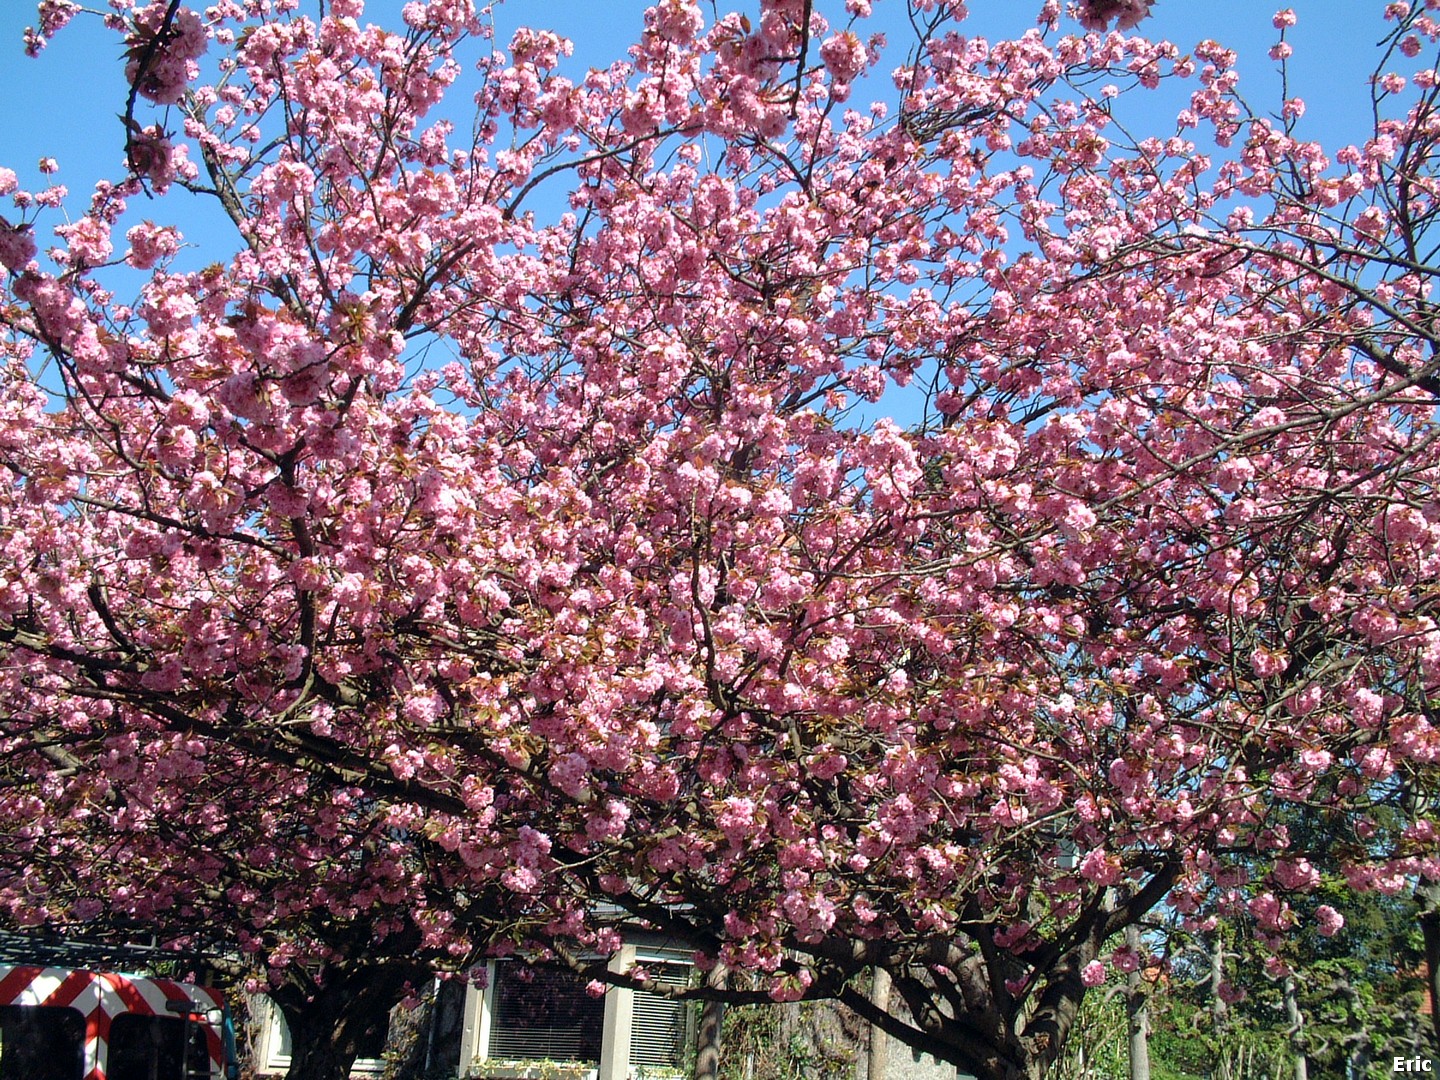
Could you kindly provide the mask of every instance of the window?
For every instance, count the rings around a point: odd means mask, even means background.
[[[210,1077],[210,1061],[206,1046],[204,1025],[188,1022],[180,1018],[126,1013],[115,1017],[109,1030],[106,1080],[187,1080],[191,1077]]]
[[[607,1061],[605,1025],[609,995],[596,996],[586,991],[584,979],[572,972],[550,968],[529,968],[516,961],[491,962],[488,989],[474,995],[475,1042],[461,1044],[461,1059],[473,1061],[483,1075],[502,1075],[493,1070],[502,1064],[546,1060],[590,1065]],[[629,1066],[669,1073],[683,1070],[694,1034],[691,1004],[650,992],[626,992],[616,1003],[629,1030]],[[660,951],[638,958],[658,988],[688,986],[694,967]]]
[[[683,1066],[690,1039],[690,1011],[685,1002],[641,991],[634,993],[630,1057],[630,1064],[677,1069]],[[646,964],[657,985],[682,988],[688,985],[691,968],[688,964]]]
[[[0,1080],[81,1080],[84,1068],[85,1023],[80,1013],[72,1008],[47,1006],[0,1005]]]
[[[603,999],[589,995],[578,977],[570,972],[539,968],[530,969],[513,962],[496,964],[492,992],[493,1017],[487,1056],[493,1059],[514,1060],[599,1061],[601,1051],[604,1011]]]

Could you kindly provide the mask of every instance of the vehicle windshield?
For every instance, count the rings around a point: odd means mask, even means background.
[[[82,1080],[84,1065],[85,1021],[77,1010],[66,1007],[27,1005],[0,1005],[0,1080]]]

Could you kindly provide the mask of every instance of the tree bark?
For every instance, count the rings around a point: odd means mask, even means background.
[[[1148,1043],[1149,1025],[1148,994],[1143,987],[1143,977],[1139,966],[1127,975],[1127,991],[1126,998],[1129,1040],[1129,1080],[1150,1080],[1150,1061]],[[1139,958],[1141,950],[1141,941],[1139,927],[1133,924],[1125,929],[1126,946]]]
[[[347,1058],[340,1054],[333,1042],[317,1027],[286,1017],[291,1034],[291,1055],[290,1064],[286,1074],[287,1080],[347,1080],[354,1057]]]
[[[1231,1059],[1225,1051],[1221,1041],[1228,1028],[1228,1006],[1219,991],[1224,980],[1224,940],[1217,929],[1213,938],[1210,956],[1210,982],[1212,1031],[1217,1041],[1217,1080],[1231,1080],[1233,1074]]]
[[[867,1080],[884,1080],[887,1068],[888,1035],[880,1028],[872,1023],[869,1029],[869,1039],[867,1065]],[[877,966],[872,973],[870,1000],[879,1009],[888,1011],[891,979],[888,971]]]
[[[1435,1049],[1440,1053],[1440,882],[1422,882],[1416,891],[1423,941],[1427,991],[1430,1000],[1431,1034]]]
[[[726,1009],[724,1001],[708,1000],[703,1003],[698,1026],[695,1080],[718,1080],[721,1061],[723,1021]],[[707,979],[712,986],[723,987],[726,980],[726,973],[723,965],[717,965]]]
[[[1291,1046],[1294,1053],[1293,1070],[1293,1080],[1308,1080],[1308,1063],[1303,1047],[1303,1038],[1304,1018],[1299,1008],[1296,983],[1293,973],[1285,977],[1283,985],[1283,996]]]
[[[313,984],[286,983],[269,994],[281,1011],[290,1034],[291,1058],[286,1080],[347,1080],[368,1032],[386,1021],[391,1010],[403,999],[408,985],[425,972],[410,965],[357,966],[353,967],[331,964]]]

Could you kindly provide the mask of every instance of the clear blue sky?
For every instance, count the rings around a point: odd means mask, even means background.
[[[117,40],[92,17],[78,17],[37,60],[25,57],[21,46],[22,29],[36,20],[32,0],[0,0],[0,164],[15,169],[26,187],[42,186],[35,164],[43,154],[57,158],[74,207],[83,207],[96,179],[118,176],[124,138],[116,115],[122,111],[126,94]],[[1330,146],[1363,139],[1368,130],[1368,100],[1365,81],[1377,58],[1373,45],[1382,33],[1383,0],[1291,0],[1300,22],[1289,34],[1297,54],[1292,61],[1292,90],[1306,97],[1309,106],[1301,132]],[[1242,87],[1256,107],[1269,109],[1278,102],[1276,66],[1265,54],[1277,35],[1270,18],[1280,4],[1270,0],[1160,0],[1142,29],[1152,37],[1166,37],[1187,50],[1202,38],[1214,38],[1241,52]],[[639,31],[646,3],[635,0],[509,0],[496,6],[497,40],[503,45],[521,23],[554,29],[573,39],[577,47],[571,65],[579,71],[618,59]],[[971,0],[967,31],[991,37],[1019,34],[1028,26],[1041,0]],[[178,199],[164,199],[149,207],[131,206],[137,214],[179,225],[191,241],[233,244],[233,238],[212,232]],[[398,27],[403,0],[369,0],[365,20]],[[1152,127],[1159,134],[1173,130],[1174,98],[1167,103],[1156,97]],[[882,29],[904,10],[897,0],[876,0],[874,25]],[[891,36],[894,63],[904,56],[899,34]],[[754,0],[721,1],[721,8],[754,6]],[[461,91],[454,99],[463,104],[469,96]],[[302,0],[303,9],[313,8],[313,0]]]

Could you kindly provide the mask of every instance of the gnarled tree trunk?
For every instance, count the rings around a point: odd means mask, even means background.
[[[281,1011],[289,1031],[292,1053],[286,1080],[346,1080],[369,1032],[387,1021],[390,1011],[400,1002],[413,982],[427,975],[423,967],[407,962],[374,965],[342,963],[328,965],[313,981],[301,974],[270,992],[270,996]]]

